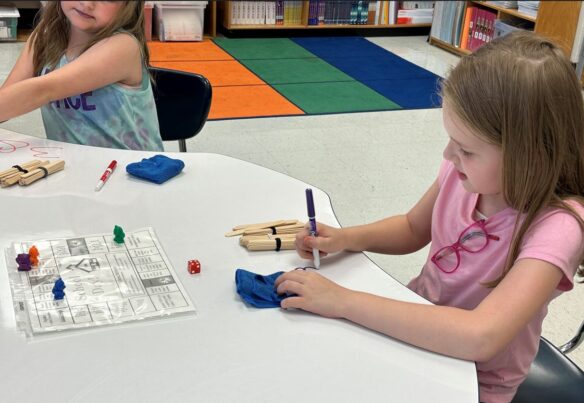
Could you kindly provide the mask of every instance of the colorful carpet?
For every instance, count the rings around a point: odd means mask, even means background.
[[[315,38],[235,39],[218,38],[201,42],[150,42],[151,64],[160,67],[198,73],[208,78],[213,87],[213,100],[208,120],[278,116],[325,114],[406,109],[419,109],[440,107],[440,100],[436,94],[440,77],[393,54],[363,38],[357,37],[321,37]]]

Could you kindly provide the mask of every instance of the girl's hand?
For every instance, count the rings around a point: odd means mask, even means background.
[[[347,302],[352,291],[337,284],[314,272],[310,272],[302,270],[294,270],[283,274],[275,280],[275,286],[277,290],[278,294],[296,294],[286,298],[281,302],[281,307],[285,309],[290,308],[296,308],[315,313],[322,316],[332,318],[343,318],[344,306]]]
[[[318,236],[316,237],[311,236],[309,231],[310,227],[310,223],[306,224],[303,230],[297,233],[295,243],[297,253],[304,259],[313,259],[313,248],[319,249],[321,258],[329,254],[327,253],[334,253],[345,249],[343,231],[344,230],[331,227],[317,222],[317,230]]]

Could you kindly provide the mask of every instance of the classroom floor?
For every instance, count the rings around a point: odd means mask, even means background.
[[[208,122],[200,134],[187,142],[188,152],[206,152],[223,154],[255,163],[302,180],[327,192],[339,222],[343,226],[357,225],[407,211],[419,198],[435,178],[447,137],[442,125],[441,109],[430,109],[346,114],[216,121]],[[441,76],[445,75],[450,67],[456,64],[459,58],[427,43],[425,36],[408,37],[374,37],[371,41],[408,60]],[[584,283],[552,302],[544,326],[543,335],[556,345],[561,345],[573,336],[584,318]],[[406,283],[420,271],[427,254],[427,248],[409,256],[385,256],[377,254],[368,254],[382,269],[401,282]],[[36,111],[4,123],[0,127],[30,135],[45,137],[40,112]],[[4,81],[15,62],[22,47],[22,43],[0,43],[0,82]],[[584,369],[584,345],[569,355],[580,367]],[[167,151],[178,151],[178,145],[173,142],[164,145]],[[238,195],[225,195],[233,198],[235,202]],[[267,220],[286,217],[266,217]]]

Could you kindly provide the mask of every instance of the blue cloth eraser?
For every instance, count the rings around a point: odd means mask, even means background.
[[[155,183],[160,184],[179,174],[185,166],[183,161],[176,159],[172,159],[163,155],[156,155],[150,158],[144,159],[141,162],[131,163],[126,166],[126,170],[129,174]]]
[[[278,295],[274,286],[275,281],[280,275],[284,273],[283,271],[278,272],[265,276],[250,272],[243,269],[237,269],[235,275],[236,286],[238,293],[244,301],[253,306],[259,308],[271,308],[280,307],[280,303],[287,295]]]

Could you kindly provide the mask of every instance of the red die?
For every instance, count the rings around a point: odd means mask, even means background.
[[[201,266],[199,261],[197,260],[189,260],[188,263],[188,270],[190,274],[195,274],[200,273],[201,269]]]

